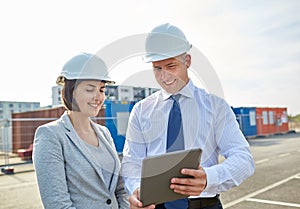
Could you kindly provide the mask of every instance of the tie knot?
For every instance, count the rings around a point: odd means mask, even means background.
[[[171,98],[172,99],[178,103],[179,103],[179,99],[181,96],[181,94],[176,94],[178,95],[172,95]]]

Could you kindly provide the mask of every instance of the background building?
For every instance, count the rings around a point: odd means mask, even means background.
[[[4,101],[0,101],[0,120],[5,119],[9,119],[11,118],[11,114],[14,113],[22,112],[39,109],[40,107],[40,103],[38,102],[22,102]]]
[[[9,152],[13,151],[12,150],[12,139],[11,141],[12,135],[11,122],[12,117],[12,113],[17,113],[29,111],[36,110],[40,108],[40,103],[38,102],[24,102],[4,101],[0,101],[0,151]]]
[[[62,86],[53,86],[52,89],[52,105],[53,107],[60,106],[62,104],[62,100],[61,95]]]
[[[142,99],[159,90],[160,89],[155,88],[139,87],[128,86],[122,85],[115,86],[111,85],[113,86],[108,86],[106,87],[106,91],[107,99],[109,100],[116,101],[114,100],[125,101],[138,101]]]

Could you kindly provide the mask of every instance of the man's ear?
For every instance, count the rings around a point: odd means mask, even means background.
[[[190,54],[186,54],[185,60],[185,64],[187,68],[189,68],[191,64],[191,55]]]

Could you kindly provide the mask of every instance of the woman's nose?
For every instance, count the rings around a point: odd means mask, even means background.
[[[99,101],[101,98],[101,92],[99,91],[97,91],[94,96],[94,100],[97,101]]]

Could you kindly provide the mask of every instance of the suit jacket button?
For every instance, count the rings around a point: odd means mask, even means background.
[[[111,205],[111,199],[107,199],[106,203],[109,205],[110,203]]]

